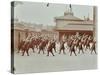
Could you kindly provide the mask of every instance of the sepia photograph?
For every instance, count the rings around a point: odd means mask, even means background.
[[[36,2],[12,1],[14,2],[11,2],[11,72],[16,74],[31,73],[51,72],[67,71],[78,70],[86,70],[97,69],[97,57],[98,53],[97,48],[97,7],[95,6],[81,5],[65,4]]]

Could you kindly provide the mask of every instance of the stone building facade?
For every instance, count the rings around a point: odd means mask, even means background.
[[[61,16],[55,17],[56,27],[56,29],[59,33],[59,38],[63,37],[61,36],[65,34],[68,35],[74,35],[78,32],[80,34],[84,34],[93,35],[93,26],[94,28],[93,20],[90,20],[89,15],[86,19],[84,16],[84,20],[79,18],[75,16],[72,10],[72,7],[69,7],[69,11],[68,9],[65,11],[63,16]]]

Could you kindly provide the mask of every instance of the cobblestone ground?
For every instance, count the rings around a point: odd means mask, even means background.
[[[21,53],[19,53],[15,52],[14,59],[15,57],[14,61],[15,73],[25,73],[44,72],[58,71],[62,71],[75,70],[79,70],[92,69],[96,69],[97,67],[97,54],[90,54],[90,51],[88,50],[84,52],[86,53],[82,54],[83,53],[79,54],[78,53],[77,51],[76,54],[77,52],[77,56],[74,55],[74,53],[71,57],[68,50],[67,52],[66,50],[66,54],[58,54],[58,52],[53,54],[55,54],[55,56],[49,55],[51,56],[45,56],[47,55],[46,51],[45,54],[42,54],[42,51],[41,54],[38,54],[36,50],[35,49],[36,53],[33,53],[31,49],[29,51],[30,56],[27,56],[25,53],[25,56],[21,56]]]

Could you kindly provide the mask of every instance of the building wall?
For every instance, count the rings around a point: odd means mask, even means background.
[[[88,24],[81,24],[85,22],[83,21],[74,21],[68,20],[70,21],[66,20],[56,20],[56,29],[59,33],[59,39],[61,39],[61,38],[64,34],[68,36],[69,35],[75,35],[77,31],[78,32],[81,34],[85,34],[84,33],[89,35],[93,35],[93,26],[95,25],[91,24],[86,23]]]
[[[66,20],[56,20],[56,26],[59,27],[63,27],[68,24],[71,23],[82,23],[82,21],[78,21]]]
[[[89,24],[81,25],[83,24],[77,25],[70,25],[67,23],[73,23],[73,24],[79,21],[71,21],[61,20],[57,20],[56,23],[56,27],[57,29],[66,30],[93,30],[93,25]],[[80,20],[79,22],[81,22]]]
[[[72,21],[60,20],[56,20],[56,27],[57,29],[68,30],[93,30],[93,25],[91,24],[82,24],[81,25],[82,21]],[[69,25],[69,23],[75,24],[73,25]],[[78,24],[76,24],[77,22]],[[81,24],[79,24],[79,23],[80,23]]]
[[[17,49],[18,47],[19,42],[22,40],[26,38],[25,35],[25,31],[20,30],[16,30],[15,28],[14,33],[14,49]]]
[[[93,30],[93,25],[64,25],[66,26],[62,25],[64,26],[60,25],[61,26],[56,29],[65,30]]]

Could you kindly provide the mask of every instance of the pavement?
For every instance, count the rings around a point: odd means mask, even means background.
[[[85,70],[96,69],[97,67],[97,54],[94,53],[92,54],[91,55],[89,50],[85,51],[85,52],[83,55],[82,53],[78,54],[78,51],[77,53],[76,51],[77,55],[76,57],[73,53],[71,57],[70,54],[68,50],[66,50],[66,54],[61,53],[60,55],[57,50],[57,53],[54,52],[55,56],[49,55],[51,56],[45,56],[47,55],[46,51],[44,55],[41,51],[41,54],[38,54],[37,50],[35,49],[36,52],[34,54],[30,48],[29,52],[30,56],[27,56],[26,54],[23,56],[21,56],[21,53],[17,53],[16,50],[14,56],[14,61],[15,73],[19,74],[20,72],[20,74],[25,73],[35,73],[40,72],[38,73],[43,72],[52,72],[63,71],[78,70]]]

